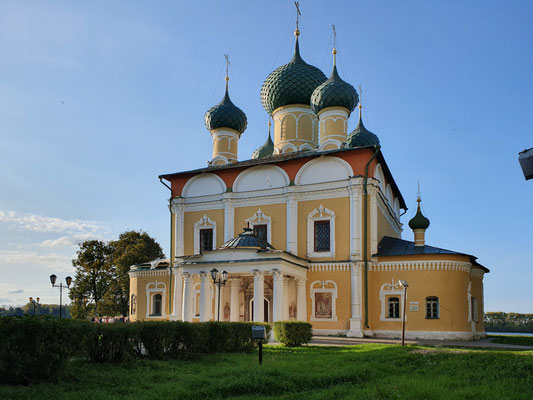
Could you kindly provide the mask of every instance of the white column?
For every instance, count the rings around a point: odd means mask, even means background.
[[[296,278],[297,292],[297,320],[302,321],[307,321],[306,295],[306,278],[298,277]]]
[[[192,316],[193,312],[192,307],[192,295],[193,289],[192,291],[193,280],[189,273],[185,272],[183,275],[183,292],[182,311],[183,321],[192,322]]]
[[[372,255],[377,253],[378,239],[378,235],[377,226],[378,222],[377,207],[377,196],[378,188],[372,187],[370,190],[370,219],[371,225],[370,229],[371,247],[371,252],[369,255],[369,259]]]
[[[230,291],[230,322],[238,322],[240,319],[240,315],[239,298],[241,283],[240,279],[234,279],[229,279]]]
[[[287,193],[286,217],[287,229],[286,233],[287,239],[286,251],[292,254],[297,255],[298,249],[297,247],[298,243],[297,237],[298,219],[298,203],[294,192]],[[287,190],[292,190],[292,187],[288,187]]]
[[[355,185],[356,180],[361,178],[351,178],[351,186],[349,187],[350,199],[350,254],[352,260],[360,260],[362,255],[362,247],[361,243],[362,231],[362,189],[360,185]]]
[[[283,292],[284,290],[283,299],[283,320],[288,321],[290,317],[289,316],[289,309],[290,305],[289,298],[289,286],[290,278],[284,276],[283,281]]]
[[[348,332],[346,333],[347,337],[363,337],[363,333],[361,329],[362,314],[361,305],[361,297],[360,284],[361,270],[363,263],[360,263],[352,265],[351,270],[351,309],[350,328]]]
[[[181,268],[173,268],[174,277],[173,298],[173,311],[169,318],[171,320],[182,320],[182,299],[183,283],[183,279],[181,271]]]
[[[211,316],[212,300],[210,294],[209,280],[211,279],[209,273],[202,272],[200,275],[201,280],[200,291],[200,322],[210,321],[209,320]]]
[[[174,245],[175,257],[182,257],[184,254],[184,213],[183,198],[172,199],[172,209],[174,220],[174,244],[170,244]]]
[[[284,292],[283,275],[280,270],[276,269],[272,271],[273,277],[273,314],[272,321],[279,321],[283,320],[284,316],[284,295],[283,297]]]
[[[235,223],[234,218],[234,206],[232,198],[232,193],[223,193],[224,205],[224,242],[228,241],[235,237],[234,232],[234,227]]]
[[[254,272],[254,299],[253,318],[254,322],[264,322],[264,272],[256,270]]]

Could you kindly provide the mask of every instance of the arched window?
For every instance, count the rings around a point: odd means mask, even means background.
[[[400,318],[400,301],[399,297],[389,297],[387,298],[388,318]]]
[[[133,294],[131,295],[130,306],[130,315],[135,315],[136,311],[136,298],[135,294]]]
[[[438,297],[432,296],[430,296],[426,298],[426,319],[438,319],[439,317],[439,301]]]
[[[161,316],[162,312],[162,295],[158,293],[153,295],[152,304],[153,304],[152,309],[152,315],[157,316]]]

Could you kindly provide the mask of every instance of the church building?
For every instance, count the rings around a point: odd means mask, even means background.
[[[261,103],[274,122],[265,143],[253,153],[250,159],[238,160],[238,144],[247,127],[246,114],[230,100],[228,76],[223,100],[205,113],[205,124],[212,137],[212,159],[207,167],[162,175],[159,179],[170,188],[171,248],[170,259],[132,266],[130,273],[130,320],[237,321],[265,321],[298,320],[311,322],[314,334],[386,337],[400,337],[404,318],[407,338],[470,339],[484,336],[483,313],[483,277],[489,270],[475,261],[475,256],[427,245],[425,235],[431,223],[423,214],[419,195],[416,213],[409,221],[409,240],[403,239],[401,218],[407,206],[381,151],[380,139],[363,125],[359,95],[354,87],[342,79],[335,66],[336,48],[333,49],[333,67],[329,78],[319,69],[305,62],[300,53],[297,26],[293,58],[269,74],[261,87]],[[348,120],[355,112],[358,124],[354,132],[348,132]]]

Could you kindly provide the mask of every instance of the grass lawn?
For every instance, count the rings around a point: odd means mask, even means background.
[[[44,383],[23,387],[0,386],[0,399],[30,399],[34,400],[71,399],[215,399],[222,398],[245,399],[443,399],[533,399],[533,352],[517,352],[432,349],[410,346],[365,344],[345,347],[308,347],[292,349],[275,346],[265,346],[263,366],[257,364],[257,353],[206,355],[192,361],[153,361],[145,360],[125,362],[117,365],[106,364],[98,365],[73,360],[59,384]]]
[[[488,337],[491,338],[496,338],[491,342],[495,343],[508,344],[516,345],[533,346],[533,336],[525,336],[497,335],[493,335],[489,334]]]

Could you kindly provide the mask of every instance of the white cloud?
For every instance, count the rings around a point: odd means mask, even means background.
[[[7,293],[11,294],[19,294],[24,292],[24,290],[22,289],[14,289],[16,290],[12,290]]]
[[[0,262],[6,264],[26,264],[43,265],[51,269],[65,271],[72,271],[72,265],[71,258],[67,256],[55,253],[43,254],[32,252],[8,251],[0,250]]]
[[[92,233],[81,233],[83,234],[68,235],[60,237],[55,239],[51,239],[45,240],[38,245],[41,247],[52,247],[50,248],[59,247],[77,247],[79,243],[80,243],[86,240],[100,240],[102,236]]]
[[[68,232],[95,232],[103,229],[103,225],[99,222],[76,219],[69,220],[33,214],[20,214],[13,211],[0,211],[0,221],[21,230],[27,230],[37,232],[59,233]]]

